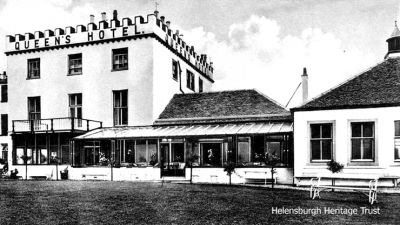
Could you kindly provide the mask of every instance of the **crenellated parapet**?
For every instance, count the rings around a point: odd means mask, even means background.
[[[205,54],[196,53],[194,47],[186,43],[181,37],[178,30],[174,31],[170,30],[170,22],[165,20],[163,16],[159,17],[157,10],[152,14],[148,14],[145,18],[141,16],[136,16],[132,19],[127,17],[120,19],[115,9],[111,20],[106,19],[106,13],[102,13],[100,21],[96,22],[91,14],[89,23],[85,25],[69,26],[65,28],[57,28],[53,30],[38,31],[31,33],[7,35],[6,42],[6,55],[25,53],[35,51],[50,50],[58,48],[64,48],[87,45],[140,38],[154,37],[172,51],[205,75],[212,80],[213,74],[213,65]]]

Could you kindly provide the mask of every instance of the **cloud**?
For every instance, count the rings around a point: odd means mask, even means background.
[[[89,14],[98,13],[93,7],[88,4],[79,5],[78,7],[75,7],[72,0],[6,0],[2,5],[0,12],[0,21],[6,21],[1,23],[0,24],[0,51],[4,53],[5,45],[4,37],[9,34],[12,35],[18,33],[24,34],[26,32],[30,32],[32,33],[38,30],[52,29],[85,23],[89,20]],[[6,60],[3,54],[0,58],[0,71],[6,70]]]
[[[82,23],[82,21],[88,21],[88,15],[94,12],[93,8],[87,4],[81,5],[78,7],[73,7],[73,0],[37,0],[33,1],[29,0],[7,0],[4,6],[0,12],[0,21],[9,21],[4,23],[1,23],[0,28],[9,34],[17,33],[32,32],[37,30],[52,29],[58,27],[64,27],[69,25]],[[66,10],[72,8],[71,10]]]
[[[261,16],[251,15],[249,19],[241,23],[231,24],[226,40],[218,40],[214,34],[206,31],[201,26],[184,32],[184,40],[194,44],[199,52],[206,52],[211,58],[214,63],[215,70],[214,75],[215,81],[214,90],[253,88],[258,89],[279,102],[285,105],[300,82],[303,67],[307,67],[309,76],[309,96],[313,97],[372,65],[376,62],[374,56],[357,48],[344,49],[341,41],[331,33],[323,31],[317,28],[306,28],[299,34],[295,36],[291,35],[282,36],[280,27],[277,21]],[[294,106],[300,103],[300,92],[299,90],[294,101],[290,106]]]

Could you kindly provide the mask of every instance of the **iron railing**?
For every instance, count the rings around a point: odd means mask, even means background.
[[[93,120],[73,118],[69,117],[65,117],[61,118],[51,118],[47,119],[27,120],[12,120],[12,133],[27,132],[44,132],[67,131],[89,131],[98,128],[102,128],[102,122]]]

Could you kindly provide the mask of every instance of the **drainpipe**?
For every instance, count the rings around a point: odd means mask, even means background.
[[[178,70],[179,78],[179,88],[182,94],[185,94],[182,88],[182,81],[181,76],[182,78],[181,74],[182,72],[179,61],[177,61],[178,67],[179,72]]]

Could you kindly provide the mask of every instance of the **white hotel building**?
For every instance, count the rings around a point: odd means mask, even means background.
[[[269,98],[254,90],[215,92],[210,93],[213,82],[213,65],[204,54],[197,54],[193,47],[182,40],[178,30],[174,32],[170,29],[170,22],[156,12],[145,17],[119,18],[115,10],[110,21],[103,12],[100,22],[95,23],[92,15],[89,24],[43,31],[7,36],[6,48],[9,95],[9,130],[12,140],[8,145],[8,158],[10,169],[18,169],[20,177],[32,178],[44,176],[56,180],[55,164],[59,161],[61,170],[68,167],[70,179],[159,180],[167,175],[186,180],[193,178],[201,182],[219,182],[226,183],[228,178],[223,170],[223,165],[231,161],[238,163],[241,167],[231,180],[237,183],[244,182],[249,171],[263,174],[264,179],[271,168],[259,159],[259,155],[272,154],[277,157],[278,183],[293,183],[292,121],[290,112]],[[193,176],[189,176],[188,160],[193,154],[199,157],[194,163]],[[110,160],[115,168],[110,171]],[[25,173],[25,164],[29,167]]]
[[[100,22],[95,24],[93,16],[88,25],[55,29],[8,36],[6,49],[8,73],[14,74],[8,78],[9,86],[13,91],[9,94],[9,110],[13,112],[9,116],[9,129],[12,133],[13,140],[12,144],[13,154],[9,154],[12,165],[25,164],[20,156],[25,155],[32,157],[27,164],[44,165],[51,163],[51,158],[56,156],[61,159],[62,164],[70,163],[69,139],[82,133],[99,127],[151,125],[175,93],[183,93],[210,91],[213,81],[213,68],[206,56],[196,53],[193,47],[184,42],[178,34],[169,29],[170,22],[154,14],[149,15],[145,18],[138,16],[133,19],[127,18],[119,18],[115,10],[112,19],[107,20],[104,12]]]

